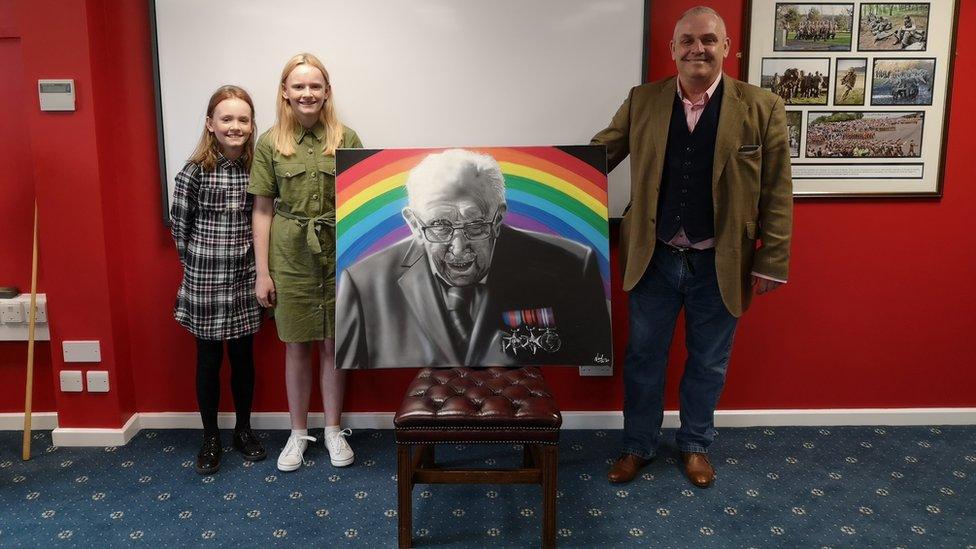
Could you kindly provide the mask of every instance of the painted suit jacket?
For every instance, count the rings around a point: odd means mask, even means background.
[[[525,231],[503,225],[494,250],[484,298],[474,319],[470,343],[464,357],[460,356],[452,344],[449,323],[438,284],[423,246],[411,237],[363,259],[343,271],[339,281],[336,309],[337,322],[336,367],[350,369],[443,366],[475,366],[531,364],[576,365],[609,363],[611,348],[609,312],[595,252],[591,248],[563,238]],[[506,312],[543,309],[551,307],[561,346],[555,353],[504,350],[502,344],[506,332],[511,330],[504,320]]]

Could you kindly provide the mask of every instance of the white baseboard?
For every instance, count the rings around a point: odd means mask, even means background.
[[[930,425],[976,425],[976,408],[899,408],[895,409],[810,409],[776,410],[717,410],[715,414],[715,426],[719,428],[770,426],[872,426],[876,425],[897,426]],[[623,429],[623,413],[618,411],[572,411],[563,413],[563,429]],[[665,411],[662,428],[677,428],[679,424],[679,411]]]
[[[821,409],[751,410],[718,410],[715,421],[717,427],[794,426],[872,426],[876,425],[899,426],[938,425],[976,425],[976,408],[967,407],[940,408],[889,408]],[[667,412],[665,419],[665,427],[678,427],[678,412]]]
[[[879,425],[896,426],[941,425],[976,425],[976,408],[953,408],[846,409],[745,410],[717,410],[715,418],[716,427],[722,428],[768,426],[872,426]],[[563,411],[563,429],[623,429],[623,411]],[[679,424],[679,411],[665,411],[662,428],[677,428]],[[381,427],[360,427],[392,429],[392,413]]]
[[[31,416],[31,426],[32,430],[54,430],[57,426],[57,412],[34,412]],[[24,413],[0,413],[0,431],[22,431],[24,427]]]
[[[623,429],[623,415],[621,411],[561,411],[563,420],[562,429],[601,430]]]
[[[716,412],[715,423],[720,428],[771,426],[851,426],[976,425],[976,408],[959,408],[838,409],[754,410],[720,410]],[[33,429],[53,429],[53,443],[57,446],[117,446],[125,444],[142,429],[202,429],[198,412],[147,412],[134,414],[121,429],[58,428],[56,412],[35,413],[32,417]],[[563,411],[563,429],[622,429],[623,416],[621,411]],[[393,429],[393,412],[350,412],[343,414],[343,426],[354,429]],[[290,429],[289,415],[285,412],[260,412],[252,414],[251,425],[257,429]],[[21,430],[23,426],[23,413],[0,414],[0,430]],[[679,423],[677,411],[666,411],[664,417],[663,428],[676,428]],[[220,428],[233,428],[235,420],[234,413],[221,413],[218,418]],[[323,413],[309,414],[309,427],[315,429],[324,427]]]
[[[52,441],[53,445],[61,447],[104,446],[121,446],[127,444],[140,430],[139,414],[133,414],[125,424],[120,429],[102,428],[55,428],[52,433]]]
[[[171,412],[151,413],[139,413],[141,429],[203,429],[199,414],[195,412]],[[342,426],[354,429],[393,429],[394,412],[347,412],[342,415]],[[251,417],[251,424],[254,429],[279,429],[286,430],[291,428],[289,414],[285,412],[254,412]],[[236,420],[233,412],[223,412],[218,415],[218,426],[223,429],[233,428]],[[325,427],[324,413],[310,413],[308,419],[308,427],[315,429]]]

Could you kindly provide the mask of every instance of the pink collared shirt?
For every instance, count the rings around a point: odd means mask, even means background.
[[[693,102],[685,96],[679,78],[677,84],[677,93],[683,107],[689,132],[693,132],[705,108],[721,81],[722,75],[721,73],[698,100]],[[681,226],[678,232],[668,243],[673,246],[703,250],[715,247],[715,238],[710,238],[696,243],[692,243]],[[753,271],[752,275],[782,283],[786,283],[786,281],[767,276]]]
[[[677,91],[679,98],[683,105],[688,128],[689,132],[693,132],[701,116],[701,115],[709,100],[714,94],[721,80],[721,73],[709,87],[698,101],[694,102],[685,97],[680,81],[678,79]]]

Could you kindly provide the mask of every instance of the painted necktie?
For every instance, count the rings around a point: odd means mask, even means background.
[[[459,358],[463,361],[466,356],[472,328],[471,305],[475,290],[474,286],[452,286],[447,288],[447,308],[451,322],[454,342]]]

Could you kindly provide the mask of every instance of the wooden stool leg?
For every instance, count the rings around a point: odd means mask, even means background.
[[[431,467],[435,466],[435,444],[426,444],[420,446],[422,454],[421,462],[424,467]]]
[[[556,520],[556,499],[558,452],[558,445],[542,445],[541,449],[542,457],[541,463],[542,473],[543,513],[543,534],[542,547],[547,548],[555,548]]]
[[[412,490],[413,486],[412,445],[406,444],[397,444],[397,470],[398,514],[398,546],[402,549],[410,548],[412,544]]]

